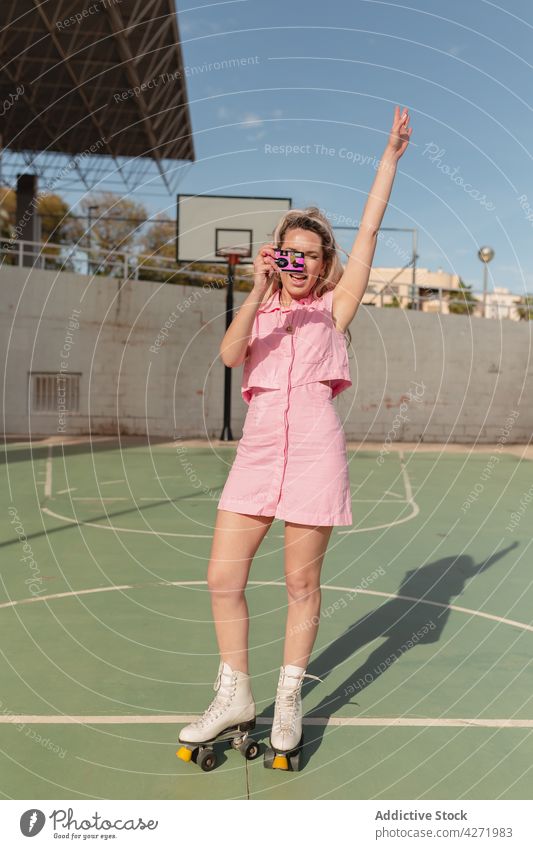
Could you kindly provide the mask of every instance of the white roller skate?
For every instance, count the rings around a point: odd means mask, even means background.
[[[246,759],[251,760],[259,755],[259,747],[256,741],[250,738],[247,733],[255,727],[255,704],[251,689],[249,675],[237,670],[233,670],[225,661],[220,661],[217,677],[213,687],[217,694],[209,706],[199,719],[185,726],[181,731],[178,738],[181,747],[175,754],[184,761],[194,760],[204,771],[209,771],[217,765],[217,756],[211,744],[218,740],[229,740],[231,746],[241,752]]]
[[[267,768],[289,770],[299,770],[299,763],[301,748],[303,743],[301,689],[305,677],[321,681],[319,677],[305,673],[305,668],[288,665],[281,668],[276,696],[274,717],[270,739],[270,747],[266,751],[264,757],[264,766]]]

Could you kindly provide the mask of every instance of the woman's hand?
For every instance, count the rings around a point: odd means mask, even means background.
[[[279,269],[275,262],[274,255],[275,247],[271,244],[263,244],[259,250],[253,264],[253,288],[241,305],[226,332],[220,347],[220,355],[223,362],[226,366],[231,368],[242,365],[247,355],[256,314],[266,292],[272,281],[271,272]]]
[[[399,106],[395,106],[393,124],[387,144],[387,149],[397,160],[403,155],[408,146],[412,131],[412,127],[408,126],[410,116],[406,107],[401,113]]]
[[[266,244],[261,246],[255,259],[253,264],[254,268],[253,278],[254,278],[253,288],[262,297],[265,293],[272,280],[269,274],[273,271],[280,271],[275,261],[274,256],[275,247],[271,244]]]

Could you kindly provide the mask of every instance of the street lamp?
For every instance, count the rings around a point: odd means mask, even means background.
[[[494,250],[488,246],[482,246],[478,251],[478,257],[482,262],[484,266],[483,281],[483,317],[486,318],[486,301],[487,289],[488,267],[488,263],[494,258]]]

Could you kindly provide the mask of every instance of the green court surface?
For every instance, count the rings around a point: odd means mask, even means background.
[[[0,614],[0,709],[1,791],[5,799],[276,799],[280,798],[399,799],[531,799],[533,756],[533,623],[531,601],[531,507],[525,495],[532,485],[531,451],[523,446],[476,448],[396,446],[380,464],[378,448],[355,447],[349,450],[354,526],[334,528],[322,572],[322,616],[308,672],[323,679],[304,684],[305,744],[301,771],[286,773],[264,769],[262,757],[250,762],[222,744],[219,766],[210,774],[175,757],[178,729],[209,704],[219,663],[206,577],[217,500],[237,445],[89,439],[67,442],[7,443],[4,454],[2,554]],[[275,520],[254,561],[247,593],[250,615],[250,668],[258,715],[254,737],[266,743],[282,652],[287,596],[283,578],[283,521]]]

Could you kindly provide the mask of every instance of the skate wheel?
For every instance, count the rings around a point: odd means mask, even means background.
[[[259,746],[255,740],[249,740],[240,744],[239,749],[243,755],[247,760],[252,760],[256,758],[259,754]]]
[[[265,750],[263,763],[265,768],[272,768],[273,761],[274,759],[275,753],[270,747]]]
[[[217,760],[216,755],[213,749],[206,749],[201,750],[198,754],[196,762],[200,766],[203,771],[210,771],[215,768],[217,764]]]
[[[289,755],[290,766],[291,770],[295,771],[299,771],[300,751]]]
[[[186,762],[189,762],[192,758],[192,750],[183,746],[176,752],[176,756]]]
[[[300,767],[300,758],[304,737],[303,732],[298,745],[298,748],[289,754],[290,765],[292,770],[298,771]]]

